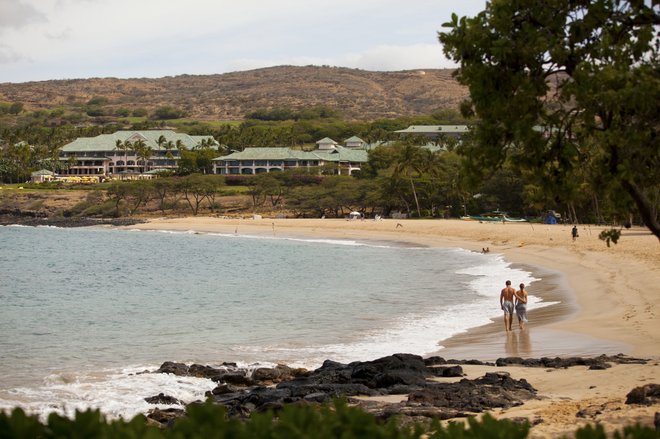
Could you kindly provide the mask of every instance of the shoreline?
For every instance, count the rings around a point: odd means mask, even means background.
[[[507,337],[500,319],[438,342],[443,347],[434,354],[451,358],[490,360],[506,356],[547,356],[574,355],[589,356],[622,353],[630,355],[657,357],[660,345],[660,323],[655,319],[654,292],[660,282],[660,256],[654,247],[658,246],[656,238],[639,230],[625,231],[619,244],[609,248],[597,238],[598,228],[590,226],[574,244],[570,238],[570,226],[521,223],[491,224],[457,220],[393,220],[291,219],[230,219],[206,217],[155,218],[126,228],[145,230],[195,231],[202,233],[250,234],[294,238],[341,239],[406,243],[412,245],[459,248],[476,251],[488,246],[492,253],[500,253],[511,265],[523,267],[544,280],[532,284],[542,290],[529,292],[540,297],[544,302],[560,300],[562,304],[529,310],[530,322],[525,333],[519,334],[514,316],[514,330],[511,337]],[[499,299],[500,284],[493,287],[494,307]],[[626,290],[627,286],[631,294],[617,294],[618,289]],[[550,281],[552,288],[543,286]]]
[[[539,280],[530,284],[530,294],[539,297],[545,302],[562,302],[543,307],[530,306],[528,330],[519,331],[514,320],[514,330],[507,334],[502,327],[501,314],[489,323],[439,341],[443,348],[423,356],[437,356],[468,361],[457,378],[433,378],[441,381],[480,378],[489,373],[523,379],[536,389],[536,397],[509,408],[487,410],[495,418],[528,419],[533,425],[528,438],[551,438],[571,435],[578,427],[596,423],[604,426],[607,434],[638,422],[652,428],[658,405],[626,404],[626,396],[633,388],[660,382],[660,322],[655,316],[656,300],[660,278],[660,255],[656,237],[639,229],[625,231],[620,244],[610,248],[597,239],[597,230],[579,233],[586,238],[572,243],[569,226],[543,226],[524,224],[490,224],[453,220],[394,220],[372,221],[268,219],[252,220],[199,217],[195,218],[157,218],[141,224],[121,226],[104,225],[97,227],[118,230],[142,230],[202,233],[313,240],[339,239],[395,246],[459,248],[475,252],[487,247],[514,268],[529,272]],[[515,361],[498,365],[469,363],[476,359],[489,362],[502,357],[589,357],[618,354],[649,359],[642,364],[614,364],[592,369],[585,365],[566,368],[542,367],[524,367]],[[131,381],[130,386],[110,387],[121,393],[118,398],[136,398],[142,405],[144,397],[158,393],[134,384],[142,375],[123,372],[117,379]],[[488,288],[494,308],[499,315],[499,294],[505,279]],[[369,403],[394,403],[408,399],[405,394],[394,397],[367,397]],[[172,379],[179,383],[178,377],[165,374],[157,389],[165,392]],[[176,393],[182,391],[186,402],[194,400],[187,389],[174,388]],[[438,284],[438,288],[452,289],[451,285]],[[464,422],[463,418],[456,418],[447,422]],[[8,395],[7,400],[17,402],[15,396]]]

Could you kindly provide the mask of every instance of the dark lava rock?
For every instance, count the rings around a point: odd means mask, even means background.
[[[589,370],[604,370],[612,367],[611,364],[603,362],[597,362],[599,363],[594,363],[589,366]]]
[[[165,395],[163,393],[159,393],[158,395],[150,397],[144,398],[145,401],[150,404],[178,405],[185,405],[179,400],[171,396]]]
[[[227,372],[224,370],[214,368],[210,366],[197,364],[193,364],[189,366],[188,373],[191,376],[201,378],[205,378],[212,379]]]
[[[176,363],[168,361],[162,364],[159,369],[153,373],[170,373],[179,376],[189,376],[189,368],[186,364],[182,363]]]
[[[599,370],[608,367],[607,363],[626,364],[646,364],[648,360],[630,357],[620,354],[613,356],[602,355],[594,358],[574,357],[562,358],[558,357],[552,358],[545,357],[538,359],[523,359],[519,357],[513,357],[499,358],[495,361],[497,366],[501,366],[518,365],[528,367],[565,368],[576,366],[588,366],[593,370]]]
[[[655,404],[660,403],[660,385],[656,384],[646,384],[646,385],[634,388],[626,396],[625,404],[634,404],[651,405]]]
[[[487,373],[484,377],[473,380],[464,379],[455,383],[437,383],[426,387],[409,395],[408,402],[454,409],[462,411],[479,412],[498,407],[505,408],[520,405],[525,401],[536,397],[536,391],[525,379],[515,380],[506,373]]]
[[[424,359],[424,363],[427,367],[447,364],[446,360],[442,357],[437,356],[433,356]]]
[[[340,397],[360,395],[375,396],[380,395],[381,393],[362,384],[346,384],[342,383],[334,384],[330,383],[316,384],[304,384],[297,382],[289,381],[291,382],[284,382],[277,385],[276,389],[287,389],[290,391],[292,398],[303,398],[311,394],[322,392],[330,395],[334,397]]]
[[[169,427],[173,425],[175,421],[185,415],[184,409],[167,408],[162,410],[157,408],[146,414],[147,419],[154,421],[159,425],[165,427]]]
[[[412,385],[416,384],[420,385],[425,383],[426,379],[430,374],[426,366],[422,357],[410,354],[397,354],[390,356],[371,361],[348,365],[352,368],[350,375],[351,382],[362,384],[370,388],[378,388],[389,387],[397,384]]]
[[[219,385],[210,392],[213,395],[220,395],[239,392],[240,390],[239,388],[230,384],[222,384],[220,385]]]
[[[284,365],[278,365],[273,368],[258,368],[253,371],[251,377],[253,381],[262,384],[273,384],[293,379],[294,378],[308,375],[310,373],[305,369],[294,369]]]
[[[237,385],[250,386],[254,385],[254,381],[244,372],[238,371],[240,372],[225,372],[217,375],[211,378],[213,381]]]
[[[47,217],[47,214],[43,212],[16,209],[11,211],[5,210],[0,210],[0,225],[5,225],[18,224],[28,226],[52,226],[65,228],[76,227],[83,227],[103,225],[124,226],[128,226],[146,222],[145,221],[133,218],[99,218],[77,217]]]
[[[459,364],[455,366],[447,366],[433,367],[429,368],[432,374],[437,377],[460,377],[464,376],[463,369]]]
[[[478,360],[463,360],[449,359],[448,361],[447,359],[447,364],[464,365],[470,365],[489,366],[495,366],[495,363],[489,362],[485,362]]]

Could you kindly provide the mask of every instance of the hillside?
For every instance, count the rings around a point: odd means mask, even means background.
[[[92,98],[107,97],[106,107],[134,109],[143,108],[150,110],[166,105],[184,109],[188,117],[202,119],[238,120],[251,111],[264,108],[286,108],[296,110],[320,105],[338,109],[345,119],[368,120],[430,113],[437,108],[457,109],[459,104],[467,95],[467,90],[452,77],[452,70],[423,70],[388,72],[376,72],[345,68],[308,66],[304,67],[281,66],[254,70],[211,75],[185,75],[152,79],[145,78],[131,79],[101,78],[60,80],[20,83],[0,83],[0,101],[22,103],[27,111],[84,105]]]

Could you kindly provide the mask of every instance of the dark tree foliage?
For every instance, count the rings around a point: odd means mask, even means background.
[[[185,116],[184,110],[170,106],[163,106],[156,109],[153,113],[153,118],[162,120],[171,119],[175,119],[180,118]]]
[[[443,26],[449,29],[438,35],[447,56],[461,64],[457,74],[459,81],[469,87],[471,97],[462,107],[463,115],[477,118],[473,142],[461,148],[473,175],[484,175],[508,162],[525,171],[558,198],[570,198],[576,195],[576,182],[580,181],[602,197],[631,199],[647,227],[660,239],[658,212],[660,196],[660,146],[657,135],[660,110],[659,16],[660,6],[657,2],[610,0],[500,0],[487,3],[485,10],[473,18],[452,16],[451,21]]]

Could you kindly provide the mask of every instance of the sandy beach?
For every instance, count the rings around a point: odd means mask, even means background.
[[[495,415],[506,417],[526,417],[531,420],[544,420],[533,428],[531,437],[555,437],[572,432],[576,426],[589,422],[601,422],[610,430],[638,421],[653,426],[653,416],[660,406],[628,406],[624,404],[626,394],[636,386],[660,382],[660,321],[656,316],[656,305],[660,290],[660,243],[648,230],[634,227],[623,231],[619,244],[608,246],[597,237],[602,227],[580,225],[577,241],[571,239],[571,226],[522,223],[485,223],[456,220],[399,220],[285,219],[227,219],[208,217],[154,219],[129,228],[149,230],[183,230],[250,235],[273,235],[281,237],[307,237],[398,242],[425,246],[458,247],[477,252],[488,246],[491,253],[501,254],[510,263],[523,265],[543,280],[531,286],[530,293],[560,304],[529,311],[530,323],[525,331],[519,331],[514,321],[514,332],[506,335],[501,319],[439,343],[437,355],[447,358],[493,360],[499,357],[516,356],[531,358],[546,356],[590,356],[621,353],[653,360],[646,365],[617,365],[602,372],[576,367],[564,370],[551,370],[516,367],[496,368],[509,371],[514,378],[526,378],[539,392],[542,399]],[[499,291],[504,285],[493,285],[493,306],[498,307]],[[594,416],[576,417],[576,412],[590,407]],[[472,379],[483,370],[466,368],[466,374]]]

